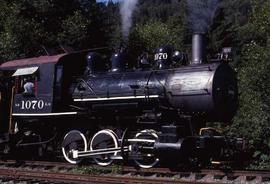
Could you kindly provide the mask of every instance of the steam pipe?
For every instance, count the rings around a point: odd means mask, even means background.
[[[194,33],[192,37],[192,59],[190,64],[194,65],[199,64],[205,63],[206,61],[206,50],[205,37],[203,33]]]

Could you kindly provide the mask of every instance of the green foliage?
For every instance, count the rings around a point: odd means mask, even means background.
[[[268,153],[264,154],[258,151],[256,156],[254,153],[254,157],[256,158],[253,163],[249,166],[249,168],[259,170],[269,170],[270,168],[270,158]]]
[[[174,29],[170,29],[169,25],[166,24],[161,22],[155,21],[157,22],[146,23],[148,24],[142,25],[138,25],[136,26],[130,39],[130,44],[134,44],[141,45],[141,47],[145,47],[144,50],[152,52],[156,49],[162,45],[168,44],[168,43],[175,46],[179,48],[181,48],[183,42],[182,41],[183,38],[180,36],[178,36]]]
[[[65,45],[78,45],[84,41],[87,37],[88,35],[87,28],[90,24],[90,22],[87,18],[83,16],[81,12],[77,11],[74,14],[66,18],[62,23],[62,33],[61,31],[58,35],[58,38],[59,42],[64,44]]]
[[[245,25],[248,23],[248,18],[250,10],[250,0],[231,0],[227,1],[221,1],[220,6],[219,4],[219,9],[216,13],[213,23],[209,30],[209,42],[208,46],[210,54],[220,52],[220,49],[224,47],[233,47],[234,54],[234,62],[238,62],[240,58],[239,57],[241,54],[241,50],[244,44],[249,42],[246,36],[245,30],[247,30]]]
[[[265,43],[269,40],[270,22],[270,1],[268,0],[264,1],[260,0],[257,1],[253,0],[252,3],[253,7],[252,11],[252,15],[251,19],[252,23],[256,29],[255,33],[256,37],[256,41],[260,41],[260,43]]]
[[[231,134],[248,138],[250,144],[249,147],[253,153],[254,161],[251,166],[253,169],[269,168],[270,162],[270,113],[270,85],[269,81],[270,73],[270,64],[269,60],[270,56],[270,46],[267,42],[269,39],[270,19],[268,15],[270,11],[270,1],[268,0],[263,2],[253,1],[252,4],[252,13],[249,24],[247,24],[241,29],[241,33],[245,33],[245,41],[250,41],[245,44],[242,50],[242,57],[239,63],[238,68],[239,73],[238,75],[239,79],[240,101],[240,106],[238,114],[235,118],[234,122],[231,127],[229,127]]]
[[[183,37],[178,35],[177,31],[174,29],[170,29],[170,25],[163,23],[159,21],[154,21],[143,25],[136,25],[134,29],[132,31],[129,38],[127,45],[129,56],[133,65],[136,63],[136,58],[144,51],[146,51],[152,54],[156,51],[155,50],[163,45],[167,45],[169,44],[177,48],[182,48],[183,44]]]
[[[136,23],[140,23],[144,24],[149,22],[149,20],[152,21],[160,21],[164,23],[168,22],[169,18],[173,16],[179,15],[183,15],[184,11],[183,6],[183,1],[173,0],[150,0],[144,1],[146,0],[140,0],[139,3],[139,7],[136,14],[135,15],[135,19]]]
[[[269,97],[266,95],[269,94],[270,84],[267,82],[270,76],[269,72],[270,66],[268,59],[270,55],[270,49],[266,50],[259,46],[254,43],[250,43],[252,44],[246,46],[246,48],[243,52],[243,62],[240,67],[238,75],[239,79],[240,101],[240,109],[238,115],[233,124],[231,128],[234,132],[244,136],[250,139],[256,138],[251,145],[254,148],[256,144],[262,140],[260,136],[267,136],[267,131],[269,116],[268,112],[269,110]]]
[[[73,170],[74,173],[85,174],[95,175],[106,174],[119,174],[121,173],[123,169],[122,166],[118,165],[113,165],[109,167],[87,166],[81,166],[74,169]]]
[[[85,1],[69,0],[65,1],[53,0],[43,0],[39,1],[33,0],[23,0],[25,1],[16,0],[11,2],[7,0],[2,0],[0,4],[0,63],[7,60],[18,58],[38,56],[39,55],[44,54],[43,47],[48,48],[55,48],[61,45],[69,45],[76,49],[84,49],[104,45],[104,43],[108,37],[106,34],[105,18],[106,12],[104,11],[105,5],[103,4],[98,4],[94,1]]]
[[[15,4],[8,7],[3,7],[3,11],[1,13],[5,15],[1,19],[0,46],[0,50],[1,60],[13,59],[17,58],[24,57],[31,55],[36,55],[40,50],[35,46],[42,44],[42,37],[43,31],[40,25],[32,19],[26,19],[20,16],[21,11],[20,7]]]

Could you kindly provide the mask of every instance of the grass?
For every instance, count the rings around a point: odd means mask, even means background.
[[[80,166],[72,170],[74,171],[71,172],[82,174],[98,175],[103,174],[120,174],[122,171],[122,166],[118,165],[112,165],[107,167],[93,166]]]

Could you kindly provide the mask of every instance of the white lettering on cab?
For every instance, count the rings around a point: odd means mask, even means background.
[[[43,100],[35,100],[29,101],[31,100],[27,100],[25,101],[21,101],[21,108],[22,110],[27,109],[27,110],[32,109],[43,109],[45,104]]]

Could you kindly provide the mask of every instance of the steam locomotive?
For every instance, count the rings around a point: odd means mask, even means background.
[[[55,152],[59,148],[68,162],[78,164],[82,159],[91,158],[98,164],[104,166],[110,165],[114,160],[133,160],[139,167],[150,168],[160,163],[176,163],[193,158],[201,160],[219,159],[228,142],[226,138],[213,129],[205,128],[205,122],[229,122],[237,112],[238,98],[237,78],[234,71],[229,65],[226,58],[230,52],[224,52],[221,57],[213,62],[207,63],[204,39],[203,34],[194,34],[192,40],[192,60],[188,62],[186,55],[174,49],[170,46],[162,46],[156,52],[153,65],[150,64],[146,54],[140,58],[138,68],[131,70],[126,69],[127,59],[124,52],[120,50],[111,57],[111,67],[109,71],[98,52],[85,51],[11,61],[2,64],[0,68],[1,79],[0,92],[1,124],[2,136],[0,140],[2,151],[6,153],[23,148],[34,147],[44,151],[50,148]]]

